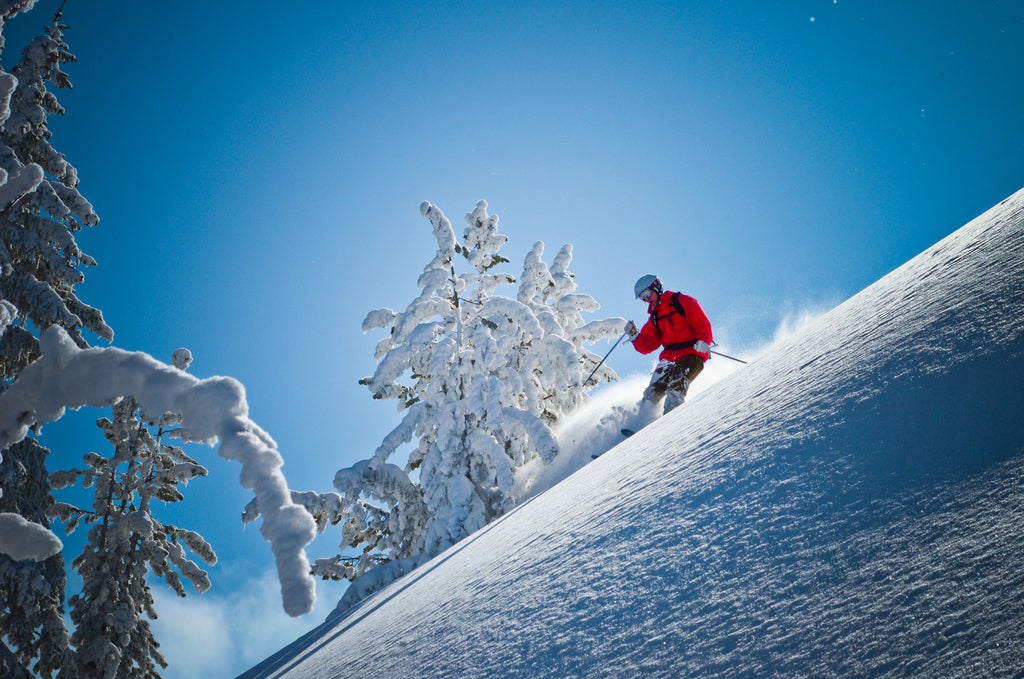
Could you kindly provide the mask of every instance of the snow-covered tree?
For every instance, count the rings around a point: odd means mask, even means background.
[[[100,311],[80,301],[73,288],[85,279],[81,269],[95,264],[94,260],[80,250],[73,235],[82,228],[99,223],[91,204],[79,193],[77,172],[51,144],[48,117],[65,113],[49,85],[59,89],[72,87],[61,65],[74,60],[64,39],[59,13],[41,35],[31,42],[10,74],[0,70],[0,299],[9,322],[0,336],[0,389],[11,382],[21,370],[39,355],[38,333],[55,324],[65,328],[80,346],[87,346],[81,331],[87,329],[102,339],[111,340],[113,336]],[[35,2],[0,2],[0,48],[3,44],[2,28],[9,18],[32,6]]]
[[[93,210],[77,190],[77,173],[51,145],[47,117],[64,112],[48,85],[63,88],[71,86],[60,66],[74,58],[67,49],[58,15],[40,38],[30,43],[11,73],[0,71],[0,302],[4,317],[0,327],[0,393],[39,355],[39,342],[35,333],[54,323],[67,328],[81,345],[85,343],[80,330],[87,329],[108,340],[113,336],[99,311],[79,301],[73,287],[84,279],[79,268],[94,264],[76,245],[73,232],[99,221]],[[7,655],[45,677],[66,663],[69,639],[63,620],[65,566],[62,554],[45,557],[35,549],[25,552],[29,559],[0,555],[0,630],[13,649]],[[49,523],[47,512],[54,502],[46,468],[47,449],[29,437],[4,450],[0,462],[0,513],[7,523],[22,521],[12,533],[30,535],[44,533]],[[2,27],[7,20],[32,6],[35,2],[0,2],[0,48],[3,44]]]
[[[122,402],[130,394],[139,403],[138,421],[149,423],[162,420],[156,413],[178,413],[181,422],[164,435],[187,442],[219,443],[220,456],[240,463],[242,486],[252,489],[263,516],[260,532],[270,544],[277,564],[284,610],[293,616],[310,612],[315,600],[314,583],[303,547],[315,537],[315,526],[308,512],[290,500],[286,480],[280,472],[283,461],[272,439],[250,419],[242,385],[226,376],[199,380],[181,371],[180,355],[172,368],[141,352],[128,352],[114,347],[81,349],[63,328],[51,327],[41,337],[40,358],[24,369],[16,382],[0,395],[0,451],[26,440],[29,431],[61,417],[67,408],[100,407]],[[198,535],[158,523],[128,503],[124,518],[107,511],[106,550],[124,556],[123,543],[138,540],[129,530],[149,537],[150,548],[133,563],[147,562],[154,572],[180,591],[181,575],[205,589],[205,575],[183,555],[182,544],[208,563],[213,556]],[[141,430],[138,437],[143,448],[156,449],[164,461],[174,460],[172,467],[152,464],[153,477],[136,496],[177,500],[174,484],[201,473],[195,462],[179,455],[172,448],[147,442]],[[123,601],[122,592],[131,592],[129,568],[102,584],[98,596],[82,591],[100,614],[105,603]],[[112,476],[113,463],[92,454],[88,469],[57,475],[50,482],[56,487],[64,487],[72,476],[91,484]],[[50,545],[43,537],[14,524],[21,542],[18,559],[35,558]],[[58,504],[49,513],[73,522],[82,511]],[[133,654],[147,650],[144,637],[121,637],[121,645],[133,644]],[[100,553],[89,553],[75,564],[85,570],[103,559]],[[127,608],[103,619],[122,632]],[[0,513],[0,528],[9,529],[11,516],[23,521],[19,515]],[[92,636],[76,637],[79,650],[88,648]],[[115,502],[131,502],[121,490],[113,489]],[[10,543],[3,534],[0,547],[9,554]],[[132,601],[148,612],[144,598]],[[0,649],[0,661],[11,658]],[[120,442],[126,434],[118,433],[113,436]],[[137,462],[142,470],[147,462]]]
[[[0,631],[13,649],[12,654],[26,668],[31,668],[39,676],[50,676],[69,660],[69,637],[63,617],[66,577],[64,555],[58,553],[42,560],[14,558],[0,553]],[[32,526],[49,526],[49,514],[55,503],[52,496],[45,462],[49,451],[32,438],[27,438],[5,450],[0,467],[0,486],[5,492],[0,497],[0,511],[7,515],[20,517]]]
[[[488,214],[484,200],[469,215],[461,243],[448,219],[437,207],[425,202],[420,210],[432,227],[438,249],[418,279],[419,294],[402,313],[384,308],[369,312],[363,324],[364,332],[383,328],[387,333],[375,348],[379,364],[373,376],[360,380],[376,399],[396,399],[403,418],[370,458],[335,474],[336,494],[293,493],[293,500],[308,507],[322,531],[328,523],[342,524],[341,555],[315,562],[314,572],[322,577],[355,580],[348,600],[356,599],[440,552],[514,507],[517,476],[532,460],[550,461],[559,449],[550,427],[583,400],[593,383],[583,383],[597,362],[581,345],[619,334],[623,319],[585,324],[580,313],[599,307],[591,297],[575,294],[575,284],[567,270],[572,248],[566,245],[551,271],[541,262],[541,243],[528,255],[518,299],[498,295],[497,288],[515,284],[516,279],[498,268],[509,261],[500,252],[507,239],[498,229],[498,216]],[[414,443],[403,466],[390,461],[402,446]],[[615,379],[613,371],[605,370],[599,379]]]
[[[587,390],[577,388],[584,379],[592,380],[587,386],[617,380],[615,372],[584,346],[621,334],[624,323],[622,318],[609,318],[586,322],[582,313],[596,311],[600,306],[592,296],[576,293],[575,275],[568,270],[572,259],[572,245],[566,244],[560,249],[550,268],[543,262],[544,243],[538,241],[525,259],[518,292],[518,300],[532,310],[544,330],[544,336],[539,340],[542,350],[529,352],[539,362],[527,366],[523,374],[528,375],[534,387],[533,412],[538,413],[548,423],[553,425],[566,413],[572,412],[584,402]]]
[[[158,677],[156,666],[167,667],[146,618],[156,619],[147,573],[165,580],[179,596],[185,596],[182,578],[188,580],[199,593],[210,587],[208,574],[187,557],[185,547],[208,565],[216,562],[216,554],[198,533],[161,522],[155,515],[155,502],[172,503],[183,499],[179,486],[198,476],[205,476],[208,472],[180,448],[162,441],[167,429],[181,420],[171,413],[160,418],[155,436],[148,428],[137,400],[128,396],[113,406],[113,419],[103,418],[97,423],[115,450],[109,457],[91,453],[85,456],[86,467],[52,474],[54,488],[67,487],[81,480],[83,487],[95,489],[92,507],[87,510],[61,503],[51,509],[51,515],[64,521],[70,533],[81,522],[89,524],[88,543],[72,564],[83,580],[81,592],[70,597],[71,618],[76,626],[71,641],[76,650],[73,661],[79,675],[115,678]]]
[[[7,193],[0,205],[0,297],[14,304],[21,318],[40,331],[51,325],[62,325],[81,346],[87,345],[81,331],[88,330],[106,341],[114,338],[100,311],[80,301],[73,288],[85,279],[80,268],[95,265],[95,261],[78,248],[73,233],[99,221],[92,205],[79,193],[77,170],[50,144],[51,134],[47,126],[48,116],[65,112],[47,84],[63,89],[71,86],[61,65],[74,60],[63,37],[64,28],[57,16],[41,36],[32,41],[11,73],[18,83],[9,96],[9,110],[0,129],[0,168],[17,191]],[[19,367],[27,363],[37,342],[19,325],[9,327],[4,348],[11,351],[2,364],[5,379],[11,379]]]
[[[221,456],[242,464],[241,484],[254,492],[264,510],[261,531],[275,555],[285,611],[294,616],[309,612],[316,596],[304,547],[316,534],[309,513],[291,502],[275,442],[250,419],[242,385],[225,376],[199,380],[139,352],[88,347],[88,333],[110,342],[114,336],[98,310],[79,300],[74,287],[83,281],[82,268],[96,264],[75,243],[75,232],[99,222],[91,205],[79,194],[77,171],[51,146],[47,117],[64,112],[50,88],[71,87],[61,67],[73,59],[65,43],[59,13],[44,33],[27,47],[11,73],[0,70],[0,533],[0,676],[154,676],[163,662],[144,616],[155,616],[143,574],[149,571],[183,595],[183,579],[202,591],[210,585],[204,572],[186,555],[185,548],[207,564],[216,557],[199,535],[158,521],[152,514],[152,500],[181,500],[176,485],[206,470],[151,431],[150,413],[180,413],[182,423],[163,434],[185,441],[218,443]],[[39,427],[62,416],[66,408],[113,406],[114,416],[100,423],[116,448],[112,457],[89,454],[86,469],[49,475],[46,468],[47,450],[40,445]],[[66,520],[69,530],[83,521],[90,525],[88,546],[74,564],[83,576],[83,590],[71,599],[71,617],[77,625],[72,639],[64,625],[65,568],[59,539],[49,530],[51,516]],[[79,480],[97,491],[96,505],[86,510],[55,502],[51,490]],[[34,0],[0,0],[0,49],[4,22],[34,5]]]

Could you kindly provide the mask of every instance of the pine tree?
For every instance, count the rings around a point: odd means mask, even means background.
[[[7,173],[9,183],[18,185],[23,176],[38,180],[30,191],[6,196],[7,200],[0,208],[0,297],[13,303],[23,321],[29,321],[39,332],[52,325],[64,326],[80,346],[87,346],[81,331],[87,329],[100,338],[112,341],[113,333],[98,310],[80,301],[73,288],[84,280],[81,268],[95,265],[95,261],[79,249],[73,233],[99,221],[90,203],[79,193],[77,170],[49,143],[52,135],[47,126],[48,116],[65,113],[47,84],[60,88],[72,87],[61,65],[75,60],[63,38],[64,26],[57,15],[42,35],[27,46],[12,73],[18,83],[9,97],[9,113],[0,129],[0,169]],[[10,380],[25,363],[37,343],[19,326],[12,326],[5,335],[5,349],[18,349],[3,361],[4,378]]]
[[[518,292],[518,300],[531,308],[545,332],[531,356],[536,359],[520,371],[532,380],[534,396],[532,411],[553,427],[564,415],[572,412],[584,403],[587,389],[599,382],[609,382],[619,379],[608,365],[602,365],[594,375],[594,383],[578,388],[598,366],[600,359],[584,346],[620,334],[625,320],[618,318],[604,319],[586,322],[582,313],[596,311],[601,307],[593,297],[576,292],[575,275],[568,270],[572,260],[572,248],[570,244],[563,245],[550,268],[543,262],[544,243],[538,241],[525,259]]]
[[[41,562],[28,559],[18,561],[0,553],[0,627],[13,649],[12,654],[26,668],[31,667],[38,676],[48,676],[69,662],[69,637],[63,618],[66,577],[64,556],[59,553]],[[0,485],[5,491],[0,497],[0,512],[12,512],[41,525],[49,526],[49,515],[55,505],[51,491],[45,461],[49,451],[30,437],[5,450],[0,467]]]
[[[220,443],[220,454],[243,465],[242,481],[266,505],[262,532],[275,554],[285,611],[298,616],[313,608],[314,588],[303,546],[314,537],[312,522],[305,511],[289,502],[279,454],[272,439],[248,418],[242,385],[226,377],[196,380],[145,355],[110,347],[86,351],[91,336],[111,342],[113,335],[99,311],[79,300],[74,288],[85,279],[81,270],[96,263],[75,243],[75,232],[99,222],[92,207],[79,192],[77,171],[51,146],[47,118],[64,112],[50,88],[71,87],[62,67],[72,60],[58,12],[44,34],[28,45],[11,74],[0,70],[0,412],[6,423],[0,430],[0,515],[15,538],[0,545],[22,561],[0,556],[0,676],[36,675],[134,677],[157,676],[157,666],[166,666],[145,619],[155,617],[146,572],[163,579],[182,597],[185,579],[201,592],[210,586],[206,574],[186,554],[186,548],[205,564],[216,561],[212,550],[199,534],[160,522],[153,514],[153,499],[171,502],[183,499],[176,486],[206,471],[179,448],[165,445],[148,427],[166,427],[172,421],[146,422],[138,403],[158,411],[181,407],[182,423],[173,433],[184,441]],[[70,407],[115,405],[113,417],[100,423],[116,450],[112,457],[89,454],[85,469],[48,475],[45,462],[49,452],[38,443],[39,426],[60,416],[58,407],[36,410],[25,405],[41,401]],[[70,532],[83,522],[89,526],[89,545],[73,565],[83,576],[83,590],[70,599],[73,636],[63,627],[64,568],[62,555],[37,562],[60,543],[47,528],[51,519],[63,520]],[[89,510],[54,501],[51,491],[80,481],[96,490],[96,504]],[[0,0],[0,48],[4,21],[33,6],[33,0]],[[175,367],[182,368],[183,356],[175,355]]]
[[[19,319],[0,334],[0,392],[15,379],[19,372],[40,355],[37,333],[53,323],[66,327],[83,346],[82,328],[106,340],[113,338],[99,311],[79,301],[73,287],[84,279],[79,268],[95,264],[75,243],[73,232],[99,222],[93,210],[77,190],[77,171],[52,147],[46,117],[64,112],[48,85],[67,89],[71,85],[60,66],[74,59],[63,39],[64,27],[57,16],[43,34],[28,46],[11,74],[0,71],[0,300],[7,315]],[[69,662],[69,638],[63,619],[66,574],[62,554],[41,561],[17,561],[0,554],[0,591],[3,603],[0,613],[0,629],[13,649],[6,655],[46,677]],[[54,504],[46,467],[47,449],[32,438],[5,449],[0,460],[0,510],[15,513],[42,526],[49,526],[47,514]],[[5,2],[0,8],[0,32],[5,21],[34,4],[30,2]]]
[[[427,202],[420,209],[432,226],[438,250],[417,281],[421,292],[402,313],[383,308],[368,313],[362,329],[387,331],[375,350],[379,364],[374,375],[361,381],[376,399],[395,399],[404,417],[371,458],[337,473],[334,482],[338,494],[293,493],[293,500],[311,510],[322,531],[328,523],[342,523],[342,555],[317,561],[313,571],[323,577],[356,580],[345,597],[351,602],[435,555],[510,510],[516,504],[518,475],[531,461],[549,462],[559,449],[550,427],[585,398],[584,369],[595,364],[581,343],[619,334],[623,320],[585,325],[579,313],[598,308],[592,298],[575,294],[575,284],[567,270],[571,248],[564,248],[553,273],[539,260],[544,248],[537,245],[527,258],[519,300],[495,294],[497,289],[517,282],[498,268],[509,261],[500,252],[507,239],[498,229],[498,216],[489,214],[482,200],[466,218],[467,225],[461,243],[443,212]],[[389,461],[402,446],[415,441],[404,467]],[[361,549],[359,556],[344,556],[351,549]],[[601,377],[615,379],[610,370]]]
[[[157,618],[146,573],[162,578],[179,596],[185,597],[183,578],[201,593],[211,586],[207,574],[187,557],[185,547],[207,564],[216,563],[216,556],[207,542],[197,533],[160,521],[154,514],[156,500],[167,504],[184,499],[178,486],[208,472],[179,447],[168,445],[161,440],[177,419],[167,414],[156,424],[160,428],[154,436],[143,420],[138,401],[128,396],[113,406],[113,419],[102,418],[98,424],[115,449],[110,458],[91,453],[85,457],[86,468],[53,473],[52,483],[58,489],[82,480],[83,486],[96,489],[92,509],[86,510],[61,503],[50,514],[66,522],[70,533],[82,522],[91,525],[85,550],[72,564],[83,580],[82,591],[70,598],[71,618],[76,627],[70,640],[75,648],[75,669],[80,675],[112,678],[159,677],[157,666],[167,667],[146,618]]]

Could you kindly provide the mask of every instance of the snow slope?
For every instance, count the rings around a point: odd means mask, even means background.
[[[818,320],[807,332],[782,344],[553,487],[342,616],[328,622],[242,676],[246,677],[667,677],[766,676],[807,677],[1015,677],[1024,669],[1024,318],[1024,195],[1021,191]]]

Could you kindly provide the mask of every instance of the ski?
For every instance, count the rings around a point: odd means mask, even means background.
[[[627,438],[631,436],[637,432],[631,429],[624,428],[620,429],[620,433]],[[603,451],[602,453],[592,454],[591,457],[592,459],[596,459],[602,455],[603,455]]]

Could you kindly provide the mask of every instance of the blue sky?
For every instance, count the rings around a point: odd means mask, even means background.
[[[547,243],[548,262],[563,243],[573,243],[578,285],[602,304],[601,316],[641,317],[644,308],[632,298],[632,281],[648,271],[702,301],[724,349],[740,352],[763,343],[787,315],[838,304],[1013,192],[1024,184],[1024,95],[1015,76],[1024,66],[1024,9],[1019,2],[754,1],[442,3],[233,2],[157,3],[67,0],[67,41],[79,61],[66,67],[75,88],[60,95],[67,114],[51,123],[53,142],[79,170],[82,190],[102,220],[77,240],[99,262],[79,288],[80,297],[104,311],[118,346],[167,359],[177,346],[193,350],[193,375],[230,374],[246,385],[252,418],[274,436],[286,458],[285,473],[294,488],[328,491],[335,471],[369,456],[398,418],[392,403],[375,402],[356,381],[375,369],[372,349],[379,336],[361,334],[361,319],[377,307],[403,308],[416,295],[415,279],[434,252],[430,228],[418,211],[423,199],[442,207],[461,234],[463,216],[482,198],[501,219],[513,275],[536,239]],[[259,572],[272,558],[253,526],[243,533],[235,521],[248,494],[237,485],[237,469],[208,453],[211,477],[189,487],[198,512],[217,516],[210,527],[193,521],[221,556],[214,587],[231,588],[218,572]],[[52,0],[9,22],[3,64],[9,68],[27,39],[48,22],[59,3]],[[621,375],[648,371],[651,362],[623,347],[608,360]]]

